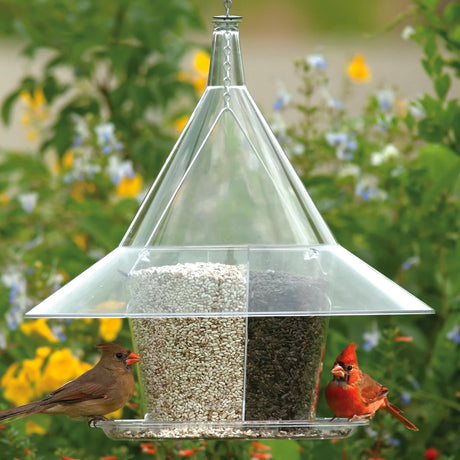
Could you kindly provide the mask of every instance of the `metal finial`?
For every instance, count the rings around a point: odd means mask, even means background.
[[[226,10],[226,16],[229,17],[229,11],[232,6],[232,1],[230,0],[224,0],[224,6]]]

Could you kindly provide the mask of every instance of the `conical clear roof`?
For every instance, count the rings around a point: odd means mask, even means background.
[[[291,315],[323,315],[432,313],[429,307],[338,245],[327,227],[245,86],[239,40],[239,16],[215,17],[208,85],[189,121],[118,248],[29,312],[26,316],[72,317],[103,316],[148,316]]]

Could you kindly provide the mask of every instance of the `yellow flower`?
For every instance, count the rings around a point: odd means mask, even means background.
[[[22,405],[27,403],[31,401],[35,398],[35,392],[32,386],[30,381],[28,381],[26,375],[21,372],[15,378],[11,378],[7,384],[5,384],[5,390],[3,395],[5,399],[9,401],[15,405]]]
[[[28,106],[32,105],[32,95],[27,91],[22,91],[20,94],[20,99],[23,103],[24,105],[28,105]]]
[[[193,87],[194,87],[197,94],[200,95],[203,93],[206,87],[207,83],[207,78],[202,77],[198,77],[193,79],[192,82]]]
[[[36,349],[36,353],[35,353],[37,358],[40,358],[44,360],[50,353],[51,352],[51,348],[46,346],[43,346]]]
[[[99,321],[100,325],[99,326],[99,334],[105,341],[110,342],[114,340],[117,336],[122,326],[122,318],[100,318]]]
[[[93,194],[96,190],[96,185],[93,183],[87,183],[82,181],[78,181],[73,184],[70,194],[75,201],[79,202],[83,202],[85,198],[86,193]]]
[[[199,51],[194,55],[193,62],[194,69],[198,72],[202,74],[207,75],[209,68],[210,62],[210,58],[209,54],[203,51]]]
[[[26,424],[26,434],[29,435],[34,434],[38,434],[42,435],[46,433],[46,429],[42,426],[32,421],[27,421]]]
[[[39,379],[41,372],[41,368],[43,364],[43,359],[39,358],[34,359],[25,359],[22,364],[22,368],[21,373],[23,373],[25,378],[30,382],[35,382]]]
[[[37,390],[40,394],[46,393],[55,390],[67,382],[74,379],[91,368],[92,367],[88,363],[82,362],[72,355],[70,349],[55,350],[49,357],[41,377],[38,381],[36,386]]]
[[[4,192],[2,193],[0,193],[0,205],[4,205],[8,204],[11,200],[11,199],[8,193]]]
[[[364,55],[360,54],[355,54],[349,63],[346,70],[348,76],[353,82],[358,83],[367,83],[371,81],[372,77],[370,69],[368,66]]]
[[[46,100],[42,89],[37,87],[34,91],[34,95],[33,100],[31,105],[34,107],[37,107],[45,104],[46,102]]]
[[[55,337],[49,327],[45,318],[41,318],[34,321],[29,321],[25,322],[20,325],[20,330],[28,335],[37,335],[41,336],[45,338],[51,342],[58,342],[58,338]]]
[[[108,418],[115,419],[120,419],[122,416],[123,408],[121,408],[111,413],[104,415]]]
[[[140,174],[136,174],[133,178],[123,177],[117,188],[116,192],[119,197],[124,197],[133,198],[137,196],[141,190],[143,182],[143,180]]]
[[[187,122],[188,122],[189,116],[186,115],[181,117],[174,122],[174,127],[176,131],[177,134],[180,134],[184,128]]]
[[[3,397],[15,405],[20,405],[25,404],[34,399],[35,393],[30,381],[28,379],[26,373],[21,370],[15,375],[19,367],[19,363],[14,363],[7,369],[0,382],[4,390]]]
[[[38,137],[38,131],[35,129],[29,129],[26,133],[26,139],[32,142],[36,140]]]
[[[77,234],[72,237],[73,242],[83,251],[86,251],[88,248],[88,242],[89,238],[87,234]]]
[[[62,168],[66,170],[71,168],[73,166],[74,162],[74,155],[72,151],[73,150],[67,150],[63,156],[61,160]]]
[[[25,125],[29,125],[31,122],[31,118],[30,114],[26,112],[21,115],[21,123]]]

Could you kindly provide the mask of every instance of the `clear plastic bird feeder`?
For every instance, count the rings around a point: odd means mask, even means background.
[[[245,86],[238,34],[240,16],[215,16],[210,68],[207,88],[119,247],[29,312],[27,317],[129,317],[135,345],[142,358],[140,373],[146,415],[144,419],[97,422],[112,439],[223,438],[328,438],[349,436],[361,422],[331,421],[315,417],[328,317],[335,315],[430,314],[432,309],[337,244],[303,186]]]

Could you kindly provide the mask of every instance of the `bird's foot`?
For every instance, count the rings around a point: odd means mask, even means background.
[[[101,421],[106,421],[110,420],[103,416],[95,416],[88,421],[88,426],[91,427],[96,427],[96,422]]]
[[[365,421],[369,421],[371,418],[371,414],[367,414],[363,415],[354,415],[347,420],[350,422]]]

